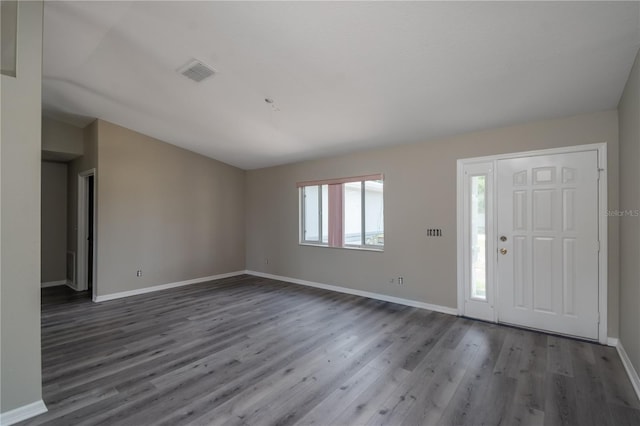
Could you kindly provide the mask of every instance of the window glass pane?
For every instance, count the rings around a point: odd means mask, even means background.
[[[383,188],[383,182],[380,180],[376,181],[365,181],[365,244],[381,246],[384,245],[384,227]]]
[[[322,243],[328,243],[329,239],[329,212],[328,189],[328,185],[321,185],[322,197]]]
[[[304,230],[303,240],[308,241],[319,241],[319,223],[318,186],[309,186],[303,187],[304,217]]]
[[[362,245],[362,198],[361,194],[362,188],[362,182],[353,182],[344,184],[344,241],[344,245]]]
[[[472,176],[471,181],[471,248],[472,252],[471,289],[471,297],[478,299],[486,300],[486,279],[487,275],[486,252],[486,227],[485,204],[486,195],[485,190],[486,176]]]
[[[300,191],[302,213],[300,217],[301,237],[300,242],[323,245],[330,247],[357,247],[381,249],[384,247],[384,206],[383,181],[371,176],[372,180],[340,183],[325,183],[319,181],[317,185],[301,186]]]

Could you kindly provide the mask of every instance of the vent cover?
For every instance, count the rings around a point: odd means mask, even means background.
[[[193,59],[184,66],[178,70],[179,73],[192,80],[196,82],[200,82],[209,77],[215,74],[215,70],[207,65],[198,60]]]

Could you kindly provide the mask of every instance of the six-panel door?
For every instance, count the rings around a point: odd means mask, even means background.
[[[497,277],[498,321],[592,339],[598,339],[598,171],[596,150],[572,153],[497,160],[497,242],[498,258]]]

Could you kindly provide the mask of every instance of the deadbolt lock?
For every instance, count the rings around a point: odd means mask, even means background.
[[[505,236],[501,236],[500,239],[500,241],[504,242],[507,241],[507,237]]]
[[[502,255],[506,255],[507,254],[507,250],[506,248],[502,248],[501,247],[500,252]]]

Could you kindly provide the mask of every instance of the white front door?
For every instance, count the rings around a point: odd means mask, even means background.
[[[598,160],[596,151],[577,152],[496,160],[497,222],[497,321],[591,339],[598,339],[598,250]]]

